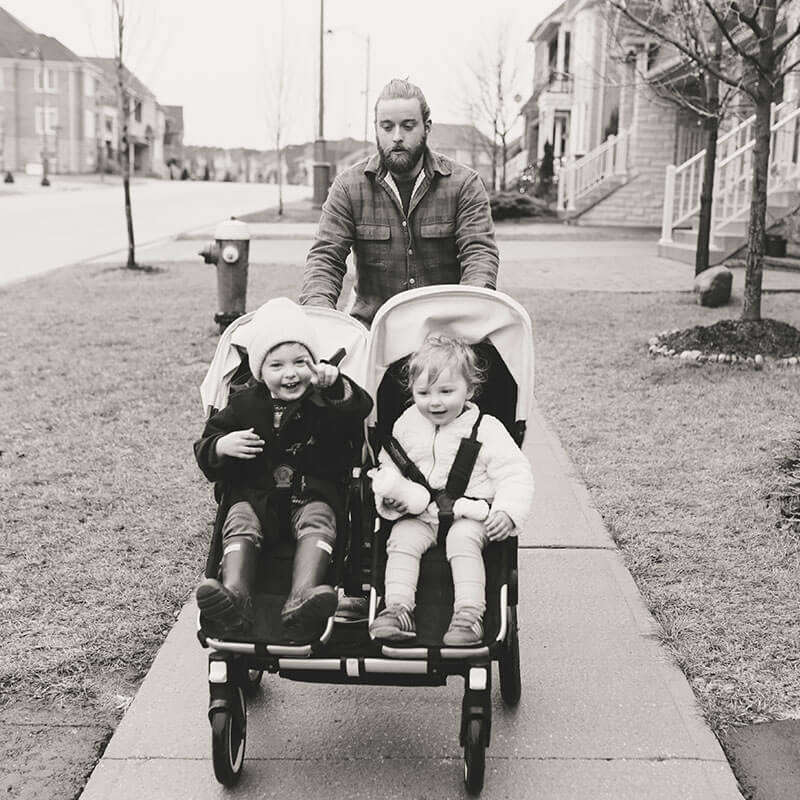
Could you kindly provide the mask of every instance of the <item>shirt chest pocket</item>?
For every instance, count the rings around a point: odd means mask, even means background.
[[[421,224],[420,230],[422,257],[425,264],[428,268],[440,268],[454,265],[456,261],[455,222],[451,221],[446,222],[426,223]]]
[[[362,223],[356,225],[356,258],[359,266],[386,269],[390,261],[391,237],[390,224],[372,223]]]

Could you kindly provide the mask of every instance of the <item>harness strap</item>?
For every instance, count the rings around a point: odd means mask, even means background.
[[[444,489],[437,491],[432,488],[423,474],[410,458],[395,437],[390,437],[384,446],[387,453],[405,478],[420,484],[428,490],[437,504],[439,521],[438,534],[439,545],[443,543],[447,533],[454,520],[453,515],[453,506],[456,500],[464,495],[476,462],[482,443],[478,440],[477,435],[483,414],[479,412],[469,437],[462,438]]]
[[[455,458],[447,479],[445,489],[436,496],[436,500],[439,511],[438,544],[443,544],[448,531],[454,521],[453,508],[456,499],[464,495],[474,468],[482,444],[477,437],[477,432],[483,415],[480,411],[469,438],[462,438]]]
[[[416,465],[409,457],[396,438],[391,436],[385,444],[384,448],[403,476],[407,479],[420,484],[430,492],[432,497],[435,493],[425,477]]]

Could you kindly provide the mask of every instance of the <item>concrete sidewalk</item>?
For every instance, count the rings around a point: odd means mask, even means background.
[[[505,710],[495,681],[496,702],[483,798],[568,800],[741,800],[736,781],[717,741],[702,719],[687,681],[657,642],[654,623],[601,519],[561,445],[538,413],[534,410],[524,448],[533,465],[538,488],[535,512],[520,540],[520,627],[523,695],[517,710]],[[463,683],[457,679],[440,688],[330,686],[296,683],[265,675],[260,694],[249,704],[247,749],[243,777],[234,794],[239,798],[315,799],[464,797],[458,727]],[[82,800],[199,800],[232,796],[215,782],[210,757],[210,731],[207,719],[206,655],[194,636],[195,608],[188,602],[82,794]]]

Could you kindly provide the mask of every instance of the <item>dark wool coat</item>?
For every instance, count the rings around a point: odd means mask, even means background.
[[[224,491],[225,508],[240,500],[250,503],[258,516],[265,536],[274,535],[277,522],[271,500],[275,492],[274,468],[289,462],[307,479],[309,498],[327,499],[339,513],[332,496],[335,482],[360,460],[360,448],[363,437],[363,421],[372,409],[372,400],[364,390],[344,375],[326,390],[307,392],[302,398],[287,405],[277,431],[273,427],[273,401],[265,384],[259,383],[232,395],[227,406],[208,420],[201,436],[193,445],[197,462],[206,477]],[[252,428],[266,442],[263,451],[255,459],[242,459],[216,455],[216,440],[229,432]]]

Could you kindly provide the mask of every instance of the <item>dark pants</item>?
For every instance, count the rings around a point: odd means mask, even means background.
[[[312,500],[293,510],[290,521],[293,536],[298,541],[306,536],[313,535],[332,548],[336,537],[336,518],[333,510],[325,501]],[[246,537],[260,549],[264,537],[259,520],[252,506],[247,501],[240,501],[232,505],[228,511],[222,531],[224,553],[230,537]]]

